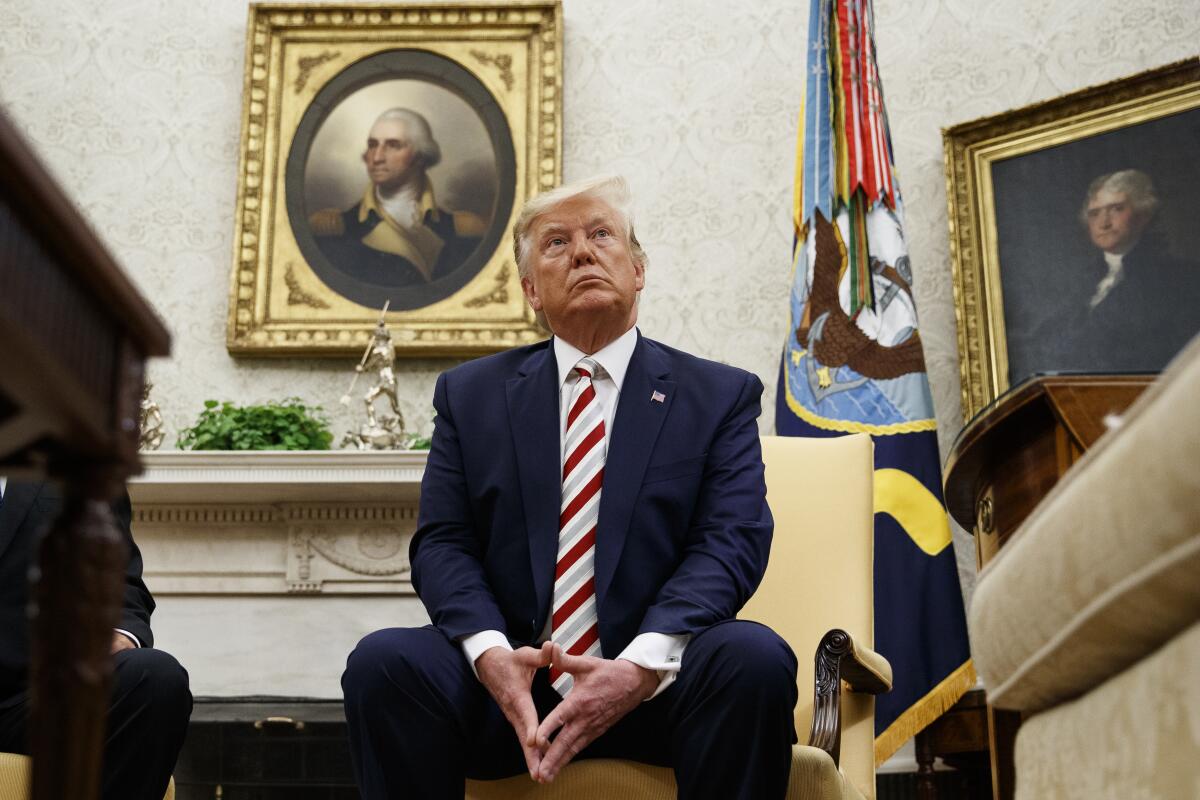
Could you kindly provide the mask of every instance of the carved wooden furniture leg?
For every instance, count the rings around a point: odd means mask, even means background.
[[[33,757],[33,800],[93,800],[97,797],[112,671],[110,648],[121,605],[123,572],[127,553],[113,522],[110,501],[114,480],[108,467],[88,465],[72,474],[65,483],[62,515],[41,538],[37,569],[31,575],[34,631],[32,636],[30,741]]]
[[[938,794],[934,777],[934,770],[933,766],[935,758],[926,730],[916,735],[915,740],[915,753],[918,766],[916,786],[917,792],[917,800],[937,800]]]

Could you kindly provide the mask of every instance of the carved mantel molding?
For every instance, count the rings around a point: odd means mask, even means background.
[[[144,474],[129,481],[135,536],[144,555],[146,579],[157,596],[183,595],[412,594],[407,546],[415,526],[420,483],[427,455],[424,451],[218,452],[172,451],[143,453]]]

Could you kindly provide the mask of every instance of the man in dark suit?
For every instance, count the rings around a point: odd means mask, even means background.
[[[103,761],[102,796],[106,800],[159,800],[163,797],[183,741],[192,704],[187,674],[172,656],[155,648],[149,622],[155,603],[142,580],[142,558],[130,535],[131,508],[127,495],[113,505],[116,525],[130,547],[120,625],[113,632],[111,650],[114,661],[114,681]],[[8,481],[0,479],[0,752],[29,753],[26,730],[29,703],[27,687],[30,646],[26,608],[28,604],[28,571],[36,556],[38,534],[58,516],[63,501],[53,483]]]
[[[642,337],[635,326],[647,260],[633,232],[624,181],[610,177],[556,190],[529,202],[514,227],[514,246],[526,298],[555,336],[539,344],[472,361],[440,376],[435,391],[436,423],[411,551],[413,582],[434,623],[422,629],[389,629],[370,634],[352,653],[342,680],[356,773],[365,799],[462,797],[465,777],[498,778],[526,772],[547,783],[573,758],[620,757],[674,767],[681,798],[782,798],[786,792],[796,695],[794,655],[778,635],[759,624],[734,620],[765,572],[773,525],[767,505],[757,423],[762,383],[748,372],[700,359]]]

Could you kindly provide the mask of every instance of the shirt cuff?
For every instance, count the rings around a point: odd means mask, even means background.
[[[656,671],[659,677],[659,685],[649,699],[656,697],[674,681],[681,666],[683,654],[690,637],[686,635],[674,635],[649,632],[637,635],[616,658],[627,660],[643,668]]]
[[[143,646],[139,639],[132,633],[123,629],[115,628],[115,632],[124,636],[133,642],[136,648],[141,648]]]
[[[502,647],[510,651],[513,649],[506,636],[498,630],[486,630],[463,637],[459,642],[465,657],[473,673],[478,678],[475,662],[483,653],[494,647]]]

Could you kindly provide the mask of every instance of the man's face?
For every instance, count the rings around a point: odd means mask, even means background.
[[[627,319],[630,326],[636,321],[636,295],[644,286],[644,267],[634,260],[618,215],[607,203],[591,197],[580,196],[570,199],[536,219],[530,231],[531,250],[529,276],[521,280],[524,292],[532,307],[544,313],[551,330],[563,330],[581,323],[588,314],[605,320]]]
[[[370,130],[366,150],[363,155],[369,178],[376,186],[385,191],[393,190],[405,184],[418,174],[421,168],[415,151],[409,142],[406,126],[403,121],[392,119],[384,119],[376,122]]]
[[[1148,221],[1145,215],[1137,213],[1124,192],[1101,189],[1089,202],[1086,211],[1087,226],[1092,242],[1098,247],[1107,252],[1121,254],[1127,252],[1138,240]]]

